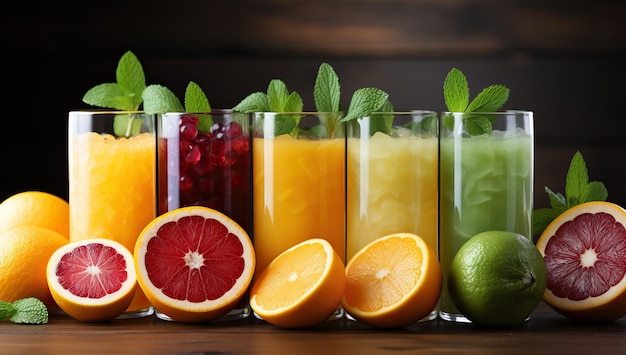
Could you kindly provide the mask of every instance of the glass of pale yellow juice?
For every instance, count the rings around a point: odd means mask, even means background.
[[[380,112],[348,122],[346,127],[347,143],[347,228],[346,257],[348,261],[362,248],[375,239],[394,233],[413,233],[421,237],[433,250],[437,252],[438,216],[438,116],[436,112],[424,110],[414,110],[401,112]],[[436,318],[438,310],[434,309],[424,320],[431,320]]]
[[[94,238],[105,238],[118,241],[133,253],[136,240],[144,227],[156,217],[156,139],[155,116],[137,112],[77,111],[69,112],[68,156],[69,182],[70,228],[70,241]],[[118,318],[138,317],[152,315],[154,310],[138,286],[135,298],[125,313]]]
[[[256,275],[260,274],[275,257],[292,246],[310,238],[322,238],[328,240],[340,256],[345,257],[345,138],[343,125],[337,122],[343,117],[343,113],[285,113],[259,112],[254,116],[252,145],[253,187],[253,242],[257,258]],[[333,317],[334,319],[343,317],[343,310],[339,309]]]

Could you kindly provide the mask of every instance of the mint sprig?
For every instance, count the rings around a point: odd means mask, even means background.
[[[142,65],[133,52],[127,51],[119,60],[116,70],[116,82],[97,85],[87,91],[83,97],[83,102],[93,106],[124,111],[138,111],[143,103],[143,111],[148,114],[153,114],[184,110],[179,100],[168,88],[155,84],[146,86],[145,74]],[[141,119],[134,115],[116,115],[114,125],[114,133],[119,136],[131,136],[140,133]]]
[[[491,85],[483,90],[470,102],[469,84],[466,77],[458,68],[453,68],[447,75],[444,81],[444,100],[449,112],[461,112],[465,113],[462,118],[469,134],[472,135],[491,134],[492,130],[492,125],[495,118],[490,115],[481,115],[480,112],[494,112],[498,110],[508,101],[510,90],[506,87],[502,85]],[[450,115],[445,115],[442,119],[442,123],[450,130],[454,130],[454,116]]]
[[[33,297],[23,298],[24,299],[17,300],[12,303],[5,301],[0,301],[0,322],[8,318],[12,323],[37,324],[44,324],[48,322],[48,311],[44,303],[38,299]]]
[[[551,207],[535,209],[532,213],[533,234],[541,234],[552,221],[568,209],[582,203],[593,201],[606,201],[608,197],[608,192],[604,184],[598,181],[589,181],[588,169],[581,153],[577,151],[571,160],[566,178],[565,189],[565,196],[560,193],[556,193],[546,186],[544,189],[548,195]]]

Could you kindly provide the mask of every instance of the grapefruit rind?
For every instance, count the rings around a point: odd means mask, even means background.
[[[262,319],[273,325],[285,328],[305,328],[317,326],[330,318],[340,305],[345,288],[345,281],[344,264],[341,258],[327,240],[319,238],[312,238],[297,244],[286,250],[273,259],[271,263],[262,272],[253,284],[250,293],[250,306]],[[324,269],[319,278],[317,283],[307,290],[296,300],[291,305],[270,309],[263,307],[262,294],[268,292],[268,284],[264,280],[269,271],[281,258],[306,244],[317,244],[322,246],[326,256],[326,261]]]
[[[571,319],[587,322],[611,322],[620,318],[626,314],[626,275],[623,275],[622,279],[601,296],[592,297],[579,301],[573,301],[569,299],[557,296],[547,287],[542,299],[557,312]],[[536,245],[543,257],[546,258],[546,248],[561,226],[577,217],[586,214],[608,213],[615,218],[616,222],[626,227],[626,210],[617,204],[601,201],[593,201],[577,205],[565,211],[551,222],[539,238]],[[626,257],[620,262],[626,265]]]
[[[129,250],[120,243],[113,240],[101,238],[95,238],[76,241],[71,242],[62,246],[53,253],[48,262],[46,272],[48,286],[53,298],[60,308],[74,319],[85,322],[101,322],[111,320],[122,314],[132,302],[137,286],[136,274],[133,257]],[[56,275],[57,266],[63,257],[77,248],[90,244],[100,244],[114,248],[117,252],[123,256],[126,265],[127,279],[117,291],[108,294],[100,298],[88,298],[75,295],[66,289],[60,284]]]
[[[349,292],[355,292],[346,289],[346,294],[342,300],[342,305],[348,314],[358,321],[367,325],[380,328],[401,328],[417,322],[435,309],[443,286],[443,275],[437,255],[425,242],[420,236],[410,233],[395,233],[377,239],[371,242],[356,253],[346,266],[347,279],[346,288],[351,287],[352,283],[351,278],[359,276],[351,275],[350,270],[358,262],[362,255],[368,253],[371,247],[392,238],[410,238],[422,252],[421,276],[411,288],[410,292],[405,294],[397,302],[373,311],[364,310],[350,303]]]
[[[172,210],[157,217],[146,226],[141,233],[136,243],[134,251],[138,284],[152,305],[160,312],[176,321],[194,323],[214,320],[224,315],[234,308],[244,296],[252,280],[256,262],[254,248],[248,235],[239,224],[221,212],[207,207],[199,206],[190,206]],[[181,217],[200,216],[206,219],[214,219],[226,226],[229,232],[238,236],[243,248],[242,258],[246,264],[242,273],[233,286],[224,295],[217,299],[200,302],[173,299],[152,283],[145,267],[145,259],[149,240],[153,237],[162,226],[168,223],[178,221]]]

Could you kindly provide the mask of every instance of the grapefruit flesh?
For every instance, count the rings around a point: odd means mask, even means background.
[[[626,312],[626,210],[616,204],[600,201],[582,203],[567,210],[553,221],[540,236],[537,245],[546,263],[548,277],[546,291],[543,298],[550,306],[560,313],[572,319],[589,322],[610,322],[622,317]]]
[[[156,309],[176,321],[187,322],[209,321],[220,317],[233,308],[243,297],[251,281],[255,265],[255,257],[251,241],[245,231],[234,221],[220,212],[206,207],[192,206],[170,211],[158,217],[143,230],[135,247],[135,261],[138,272],[139,285]]]
[[[50,291],[54,299],[63,311],[77,320],[87,322],[98,322],[110,320],[122,314],[130,304],[134,296],[137,286],[133,256],[123,245],[113,240],[96,238],[72,242],[65,245],[55,251],[49,259],[46,270],[46,275]]]

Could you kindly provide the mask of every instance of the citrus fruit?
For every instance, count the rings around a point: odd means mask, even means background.
[[[48,288],[46,277],[46,265],[51,255],[60,247],[68,243],[67,238],[56,232],[42,227],[30,226],[23,226],[0,232],[0,300],[11,302],[22,298],[35,297],[45,303],[50,312],[59,309],[54,301]]]
[[[448,283],[450,297],[461,313],[476,325],[490,327],[514,327],[523,324],[541,300],[546,286],[546,267],[542,257],[537,248],[529,238],[516,233],[504,231],[487,231],[475,235],[462,245],[451,262]]]
[[[67,201],[55,195],[46,192],[38,191],[24,191],[10,196],[0,204],[0,231],[8,230],[18,226],[37,226],[50,229],[68,238],[69,238],[69,205]]]
[[[577,205],[565,211],[551,222],[538,239],[537,246],[544,258],[547,268],[547,288],[543,297],[544,301],[561,314],[575,320],[590,322],[609,322],[626,315],[626,210],[612,202],[596,201]]]
[[[53,253],[48,262],[46,272],[48,286],[55,301],[63,311],[75,319],[84,322],[99,322],[111,320],[123,313],[131,303],[137,287],[136,275],[133,257],[130,251],[120,243],[113,240],[101,238],[95,238],[70,242],[62,246]]]
[[[318,238],[312,238],[297,244],[286,250],[273,259],[255,280],[250,291],[250,306],[262,319],[276,326],[287,328],[304,328],[316,326],[329,319],[339,306],[345,289],[345,275],[343,261],[327,240]]]
[[[420,236],[409,233],[397,233],[378,238],[362,248],[351,258],[346,267],[346,288],[342,302],[345,311],[355,319],[370,326],[384,328],[400,328],[416,322],[426,316],[436,307],[442,288],[442,273],[436,252],[429,247]]]
[[[144,228],[137,241],[134,253],[139,285],[149,300],[157,310],[176,321],[185,322],[197,322],[214,320],[225,314],[237,305],[246,293],[251,282],[256,262],[253,246],[248,234],[236,222],[217,210],[200,206],[191,206],[172,210],[157,217]]]

